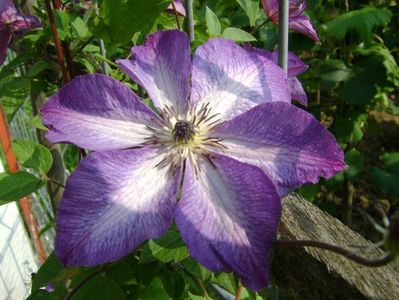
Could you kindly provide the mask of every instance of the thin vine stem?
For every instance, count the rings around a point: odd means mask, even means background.
[[[59,38],[57,30],[54,16],[50,2],[50,0],[44,0],[47,14],[49,19],[50,25],[51,30],[53,35],[53,39],[56,49],[58,61],[61,69],[64,84],[69,82],[70,81],[70,77],[65,66],[65,62],[64,57],[62,50],[61,42]]]
[[[82,280],[79,284],[66,295],[63,300],[68,300],[72,299],[73,295],[88,282],[93,278],[105,270],[105,267],[101,267],[99,270],[95,271]]]
[[[67,69],[68,70],[70,79],[73,79],[75,76],[75,72],[73,60],[69,46],[69,43],[66,41],[61,41],[61,45],[65,56]],[[62,4],[60,0],[52,0],[53,5],[54,9],[59,10],[63,9],[62,8]]]
[[[179,20],[177,11],[176,6],[174,2],[174,1],[171,2],[174,13],[176,21],[177,26],[180,31],[181,29],[181,28]]]
[[[321,241],[305,240],[277,240],[276,242],[277,246],[290,247],[311,247],[318,248],[330,251],[341,255],[359,264],[370,267],[378,267],[383,266],[394,260],[394,258],[391,254],[387,254],[381,257],[373,259],[366,258],[355,253],[347,249],[341,247],[337,245],[329,244]]]
[[[254,34],[259,30],[271,20],[269,18],[267,19],[263,22],[255,27],[254,27],[250,33],[252,35]]]
[[[47,177],[44,178],[44,179],[49,182],[53,183],[62,188],[65,189],[65,185],[62,183],[54,179]]]

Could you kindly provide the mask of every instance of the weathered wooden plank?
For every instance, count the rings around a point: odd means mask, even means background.
[[[355,263],[341,256],[328,251],[316,248],[277,247],[273,267],[273,277],[275,282],[280,288],[282,299],[399,299],[399,265],[397,261],[382,267],[374,268],[365,267]],[[381,256],[384,252],[372,246],[374,245],[335,218],[324,212],[314,205],[295,194],[291,194],[283,199],[284,206],[280,229],[281,238],[296,240],[318,240],[350,248],[367,257],[374,258]]]

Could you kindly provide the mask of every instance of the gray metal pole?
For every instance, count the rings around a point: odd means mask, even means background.
[[[289,0],[279,0],[279,12],[278,10],[279,17],[279,41],[278,45],[279,53],[279,60],[278,58],[279,65],[285,72],[287,75],[288,65],[288,41],[289,19]]]
[[[194,32],[194,25],[193,6],[193,0],[185,0],[186,15],[185,26],[186,27],[186,31],[189,35],[190,39],[190,41],[193,41],[195,39]]]

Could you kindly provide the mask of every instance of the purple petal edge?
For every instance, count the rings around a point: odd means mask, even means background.
[[[119,150],[95,152],[83,159],[77,169],[67,180],[65,191],[58,209],[56,219],[57,228],[55,245],[56,253],[65,266],[93,266],[117,260],[128,254],[146,240],[162,237],[172,223],[180,177],[179,171],[171,175],[166,168],[162,169],[157,168],[156,164],[162,159],[162,154],[155,148],[146,147],[141,149]]]
[[[258,290],[267,287],[274,244],[281,213],[281,202],[272,183],[259,168],[243,163],[222,155],[211,154],[211,163],[206,160],[199,161],[202,172],[197,176],[189,163],[187,164],[182,191],[182,197],[177,206],[175,219],[183,239],[186,243],[192,256],[199,262],[213,272],[228,272],[232,271],[241,277],[243,285],[254,290]]]

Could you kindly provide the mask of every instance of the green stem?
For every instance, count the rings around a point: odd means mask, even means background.
[[[73,295],[82,287],[93,278],[99,274],[104,271],[105,267],[101,267],[99,270],[95,271],[89,275],[84,279],[73,289],[64,297],[64,300],[67,300],[72,299]]]
[[[174,1],[172,1],[172,5],[176,21],[177,26],[180,31],[181,29],[181,28],[179,20],[177,11]]]
[[[250,33],[252,35],[256,33],[256,32],[270,21],[269,17],[268,19],[267,19],[263,22],[255,27],[254,28]]]

